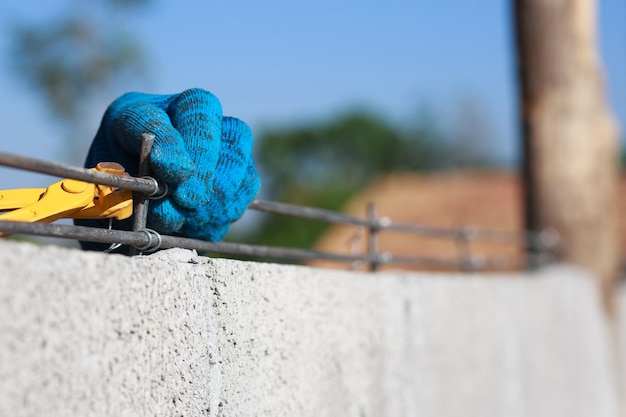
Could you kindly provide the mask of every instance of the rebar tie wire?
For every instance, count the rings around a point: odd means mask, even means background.
[[[114,230],[71,225],[0,221],[0,231],[12,234],[24,234],[105,243],[129,245],[138,253],[177,247],[224,255],[299,261],[325,260],[346,263],[364,262],[370,265],[370,270],[375,271],[380,265],[392,263],[469,271],[506,268],[512,266],[509,257],[487,258],[469,254],[468,241],[486,241],[495,243],[520,245],[524,248],[527,257],[537,256],[546,262],[554,261],[560,241],[555,232],[516,232],[496,230],[484,230],[469,228],[439,228],[427,226],[392,222],[389,218],[377,216],[373,204],[368,207],[368,219],[360,218],[328,210],[257,199],[249,205],[249,209],[275,214],[339,224],[347,224],[365,228],[369,231],[369,249],[367,253],[348,255],[316,250],[222,242],[210,242],[194,239],[160,234],[153,230],[145,228],[145,217],[147,213],[147,204],[139,213],[141,217],[135,220],[134,231]],[[150,177],[121,176],[39,159],[0,152],[0,165],[55,176],[131,190],[151,198],[162,198],[167,192],[167,186]],[[391,230],[430,237],[454,239],[462,246],[462,256],[458,259],[400,256],[378,252],[378,233]],[[144,149],[150,146],[150,138],[145,134],[142,143]]]

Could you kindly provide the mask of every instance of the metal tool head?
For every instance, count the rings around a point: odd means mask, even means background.
[[[98,219],[103,218],[114,218],[121,220],[130,217],[132,213],[132,192],[128,190],[121,190],[111,186],[99,185],[72,179],[63,179],[44,189],[40,188],[5,190],[0,191],[0,211],[7,211],[0,215],[0,220],[31,222],[52,222],[62,218]],[[94,170],[117,175],[128,175],[120,164],[107,162],[98,164]]]

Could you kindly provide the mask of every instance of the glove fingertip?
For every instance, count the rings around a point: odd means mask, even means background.
[[[222,109],[219,100],[210,92],[198,88],[185,91],[177,96],[169,105],[167,112],[170,118],[172,125],[179,133],[180,141],[192,159],[197,162],[196,171],[200,177],[207,177],[209,173],[214,171],[220,154],[222,131]]]
[[[195,166],[185,146],[183,138],[172,124],[170,118],[162,107],[172,98],[168,96],[160,96],[156,97],[163,102],[155,102],[142,95],[131,95],[120,101],[127,106],[117,110],[117,105],[111,105],[114,110],[108,120],[107,125],[116,144],[121,148],[119,153],[125,153],[136,158],[141,148],[141,137],[143,133],[149,133],[154,135],[154,143],[150,153],[151,165],[156,176],[166,182],[177,183],[192,175],[195,170]]]
[[[160,200],[155,200],[151,202],[148,215],[148,226],[160,233],[170,234],[179,232],[183,227],[185,220],[185,215],[168,199],[164,199]]]
[[[252,150],[253,138],[253,134],[249,126],[241,120],[233,117],[224,117],[222,123],[222,140],[232,147],[236,147],[243,154],[249,154]]]
[[[239,182],[235,184],[223,181],[215,185],[211,198],[207,206],[211,222],[233,222],[239,219],[256,196],[261,186],[261,182],[255,166],[252,160],[250,160],[244,175]]]
[[[199,209],[206,205],[209,200],[209,190],[211,189],[212,179],[212,174],[209,172],[209,178],[203,179],[198,176],[192,176],[181,183],[176,189],[172,197],[176,203],[185,208],[194,210]]]
[[[152,150],[150,153],[150,165],[152,170],[157,178],[169,184],[180,184],[195,173],[196,167],[188,153],[182,148],[177,148],[170,146],[162,142],[155,142]]]

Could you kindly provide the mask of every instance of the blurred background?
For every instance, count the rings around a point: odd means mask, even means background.
[[[108,103],[127,91],[173,94],[195,86],[210,90],[220,98],[225,113],[247,121],[255,134],[257,159],[263,180],[262,198],[339,210],[365,200],[363,193],[382,197],[391,205],[381,211],[395,219],[447,226],[470,224],[486,227],[520,229],[519,189],[514,177],[520,163],[513,11],[509,1],[485,0],[478,4],[461,0],[443,2],[396,0],[381,2],[352,0],[304,2],[280,0],[227,2],[140,0],[2,2],[0,39],[0,110],[2,117],[2,151],[80,165]],[[626,3],[621,0],[599,1],[599,50],[604,66],[608,100],[621,126],[626,126]],[[258,215],[246,218],[229,237],[251,242],[306,247],[320,244],[326,225]],[[0,167],[0,189],[45,186],[51,178]],[[420,187],[428,187],[430,198],[404,218],[401,211],[415,204],[402,199],[408,194],[420,195]],[[491,172],[462,185],[447,173]],[[459,191],[452,200],[435,202],[432,197],[458,187]],[[473,213],[461,210],[471,201],[485,203]],[[446,173],[436,185],[423,173]],[[388,196],[383,184],[406,184]],[[440,207],[461,207],[446,218]],[[397,172],[417,174],[412,177],[389,177]],[[497,215],[503,206],[508,215]],[[337,238],[344,243],[349,235]]]

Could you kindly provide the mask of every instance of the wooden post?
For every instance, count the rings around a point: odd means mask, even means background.
[[[519,110],[523,140],[523,171],[525,202],[525,222],[528,230],[555,228],[563,239],[563,260],[585,267],[600,279],[607,308],[611,311],[613,307],[612,293],[619,271],[616,194],[618,174],[618,130],[605,96],[602,73],[596,38],[596,0],[514,0],[520,101]]]

